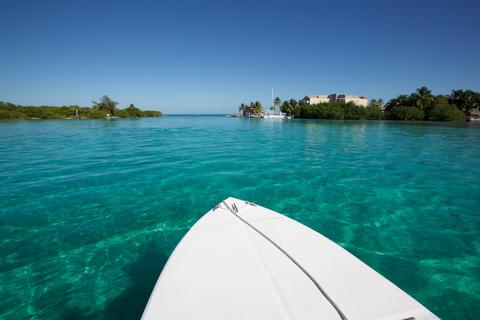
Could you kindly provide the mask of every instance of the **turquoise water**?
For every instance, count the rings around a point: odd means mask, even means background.
[[[167,116],[157,119],[126,120],[48,121],[0,122],[0,319],[132,319],[139,318],[163,265],[176,244],[195,221],[218,202],[229,196],[247,199],[285,214],[313,228],[340,244],[398,285],[444,319],[480,319],[480,126],[426,123],[247,120],[215,116]]]

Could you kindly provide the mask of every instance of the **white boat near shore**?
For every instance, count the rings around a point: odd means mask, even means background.
[[[280,110],[280,100],[279,98],[274,99],[274,92],[272,87],[272,104],[271,109],[266,111],[261,118],[268,119],[291,119],[294,117],[288,115]],[[276,99],[278,100],[278,103],[276,103]]]
[[[266,112],[265,113],[262,118],[266,119],[291,119],[291,117],[289,118],[286,114],[279,111],[274,110],[270,110]]]
[[[157,319],[207,319],[211,320],[238,319],[306,319],[405,320],[438,319],[435,315],[406,293],[344,249],[320,234],[305,226],[276,212],[243,200],[228,198],[207,213],[194,225],[177,246],[164,268],[152,293],[142,318],[146,320]]]

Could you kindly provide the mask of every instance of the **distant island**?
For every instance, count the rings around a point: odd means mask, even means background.
[[[7,120],[34,119],[104,119],[127,118],[150,117],[158,117],[163,114],[159,111],[144,111],[131,104],[122,110],[117,108],[118,103],[114,101],[109,97],[105,95],[98,101],[93,101],[91,107],[81,107],[77,105],[57,106],[23,106],[0,101],[0,120]]]
[[[410,94],[400,95],[384,104],[382,99],[372,99],[368,102],[367,98],[363,96],[347,96],[343,94],[337,94],[314,96],[305,96],[302,100],[290,99],[282,102],[279,97],[274,99],[271,110],[279,107],[281,111],[287,115],[297,118],[310,119],[355,120],[384,120],[429,121],[480,121],[480,93],[470,90],[454,90],[448,95],[433,95],[427,87],[422,87]],[[248,104],[240,104],[238,116],[253,117],[261,117],[265,113],[259,101]]]

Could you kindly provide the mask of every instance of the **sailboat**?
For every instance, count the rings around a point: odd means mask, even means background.
[[[266,111],[263,117],[263,118],[268,119],[290,119],[293,117],[287,115],[286,113],[282,113],[279,107],[277,108],[276,104],[274,102],[274,92],[272,87],[272,104],[271,109]]]
[[[278,319],[387,320],[427,320],[440,319],[412,297],[344,249],[327,238],[302,224],[276,212],[247,201],[229,197],[217,205],[196,222],[179,243],[161,273],[142,316],[144,320],[162,319],[166,320],[195,319],[221,320],[233,319],[274,320]]]

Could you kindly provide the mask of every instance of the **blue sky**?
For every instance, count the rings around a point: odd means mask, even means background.
[[[300,98],[307,94],[342,92],[387,99],[425,85],[435,93],[449,93],[452,88],[468,88],[480,92],[480,1],[472,1],[237,1],[44,1],[0,0],[0,38],[2,46],[0,53],[0,100],[22,104],[47,105],[77,104],[86,105],[103,94],[108,94],[123,106],[132,103],[144,108],[157,109],[169,113],[232,113],[240,103],[257,100],[269,105],[272,86],[281,98]]]

